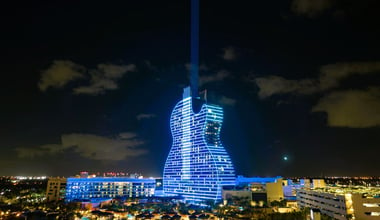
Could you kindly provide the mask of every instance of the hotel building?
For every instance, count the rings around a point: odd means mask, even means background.
[[[99,200],[110,199],[119,197],[128,198],[138,198],[151,197],[155,194],[156,179],[143,179],[120,177],[94,177],[92,178],[67,178],[66,194],[65,198],[67,202],[74,201],[83,201],[87,200],[94,201]]]
[[[235,185],[235,174],[233,166],[229,156],[221,143],[219,136],[223,119],[223,109],[219,106],[207,104],[203,104],[198,114],[193,112],[193,99],[190,94],[190,87],[184,89],[183,100],[177,103],[171,115],[170,121],[170,125],[173,138],[173,143],[165,164],[163,175],[163,187],[165,195],[175,195],[182,196],[187,202],[194,203],[201,203],[207,200],[217,201],[222,199],[222,186]]]

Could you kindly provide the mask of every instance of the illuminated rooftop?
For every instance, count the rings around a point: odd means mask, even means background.
[[[315,188],[310,190],[323,193],[329,193],[337,195],[354,194],[352,193],[366,194],[364,195],[368,198],[374,197],[372,198],[380,198],[380,187],[374,187],[356,186],[327,186],[323,188]]]

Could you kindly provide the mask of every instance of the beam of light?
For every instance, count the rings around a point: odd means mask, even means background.
[[[199,75],[198,77],[199,65],[199,0],[191,0],[191,60],[190,65],[191,83],[190,81],[192,95],[195,99],[199,97],[198,90],[198,81]]]

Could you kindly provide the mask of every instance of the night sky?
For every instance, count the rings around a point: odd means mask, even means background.
[[[81,171],[97,172],[114,171],[137,172],[147,176],[161,176],[164,164],[172,143],[169,125],[169,119],[172,109],[182,96],[182,89],[189,84],[188,69],[190,58],[190,1],[141,1],[16,1],[3,5],[0,15],[1,33],[0,51],[1,55],[0,162],[0,175],[74,175]],[[221,105],[225,115],[221,136],[222,141],[233,162],[238,175],[261,176],[379,175],[380,135],[380,30],[379,0],[300,0],[248,1],[200,0],[200,86],[208,91],[208,102]]]

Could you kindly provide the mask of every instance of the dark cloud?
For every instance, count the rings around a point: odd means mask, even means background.
[[[76,88],[73,89],[74,94],[80,94],[95,95],[102,94],[107,90],[114,90],[118,88],[118,86],[116,82],[112,80],[103,78],[94,77],[91,82],[91,85],[89,86],[83,86]]]
[[[236,100],[225,96],[223,96],[219,99],[219,103],[221,103],[223,105],[234,106],[236,104]]]
[[[371,73],[378,72],[380,71],[380,61],[374,62],[345,62],[333,64],[325,65],[320,68],[321,73],[319,79],[321,90],[325,90],[333,88],[338,87],[341,80],[347,77],[354,75],[359,75]]]
[[[89,134],[65,134],[61,136],[61,144],[56,144],[44,145],[32,148],[28,147],[20,147],[16,149],[18,156],[22,158],[30,158],[41,157],[47,155],[52,155],[59,154],[71,149],[82,157],[85,158],[94,160],[117,161],[124,160],[130,157],[136,157],[147,153],[147,150],[139,148],[144,142],[136,138],[138,136],[133,133],[122,133],[115,137],[106,137]]]
[[[334,127],[340,127],[363,128],[378,126],[380,126],[380,88],[370,88],[370,89],[363,91],[356,90],[340,91],[333,92],[321,98],[316,106],[313,107],[312,112],[326,112],[328,116],[328,125]]]
[[[291,6],[291,10],[296,13],[300,15],[304,15],[309,17],[313,17],[319,14],[332,7],[334,1],[330,0],[293,0]]]
[[[126,65],[104,64],[99,64],[95,70],[90,71],[91,76],[90,85],[86,86],[81,86],[73,89],[74,94],[96,95],[105,93],[105,91],[118,89],[117,81],[124,76],[127,72],[131,72],[136,71],[136,66],[133,64]]]
[[[319,91],[319,87],[316,81],[311,79],[297,80],[289,80],[279,76],[270,76],[268,77],[256,78],[255,81],[260,90],[258,94],[260,98],[264,99],[273,95],[278,94],[290,93],[299,94],[311,94]]]
[[[98,64],[97,67],[100,72],[104,73],[104,77],[110,79],[118,79],[122,77],[125,73],[130,72],[136,71],[136,65],[132,64],[126,65],[105,64]]]
[[[118,89],[117,81],[125,75],[126,73],[136,71],[136,65],[132,64],[127,65],[105,64],[98,64],[96,69],[88,69],[82,66],[71,61],[65,60],[55,60],[50,67],[42,72],[40,81],[38,84],[40,90],[43,91],[50,87],[55,88],[63,88],[68,82],[80,79],[89,80],[89,85],[85,86],[80,86],[73,89],[74,94],[81,94],[94,95],[103,94],[105,91]]]
[[[44,145],[40,146],[37,148],[25,148],[27,147],[16,148],[17,153],[19,158],[31,158],[40,157],[49,154],[53,154],[59,152],[55,150],[57,150],[60,149],[61,145],[55,144],[52,144],[48,145]]]
[[[228,61],[232,61],[237,59],[238,55],[236,48],[230,46],[230,47],[223,48],[223,53],[224,51],[222,58],[223,56],[223,59]]]
[[[118,135],[120,139],[127,139],[136,138],[137,136],[137,134],[132,132],[124,132],[122,133],[121,133]]]
[[[380,70],[380,62],[354,62],[350,63],[346,62],[333,64],[325,65],[320,68],[320,72],[319,79],[311,79],[291,80],[278,76],[259,77],[254,79],[254,81],[260,89],[258,94],[260,98],[267,98],[273,95],[280,94],[284,94],[288,93],[306,95],[329,90],[335,88],[339,87],[341,80],[353,75],[360,75],[372,73],[378,73]]]
[[[360,75],[372,73],[380,73],[380,62],[353,62],[351,63],[340,63],[325,65],[320,68],[320,74],[319,79],[290,80],[277,76],[272,76],[254,79],[259,89],[258,97],[263,98],[267,98],[273,95],[280,94],[293,94],[306,95],[320,92],[324,92],[322,97],[319,101],[317,105],[313,107],[312,112],[326,112],[328,116],[328,125],[334,127],[340,127],[363,128],[376,126],[380,125],[380,98],[378,94],[380,94],[380,90],[374,88],[362,91],[358,90],[340,91],[331,90],[338,88],[342,80],[353,75]]]
[[[71,61],[67,60],[55,60],[49,68],[41,72],[41,78],[38,84],[39,89],[42,91],[46,91],[49,87],[54,88],[61,88],[71,81],[85,77],[86,68]]]
[[[136,116],[137,120],[148,119],[154,118],[157,116],[154,114],[147,114],[141,113],[143,114],[140,114]]]
[[[225,79],[230,76],[230,73],[228,71],[224,70],[220,70],[220,71],[214,74],[210,75],[201,75],[199,79],[200,85],[202,85],[213,82],[221,81]]]

